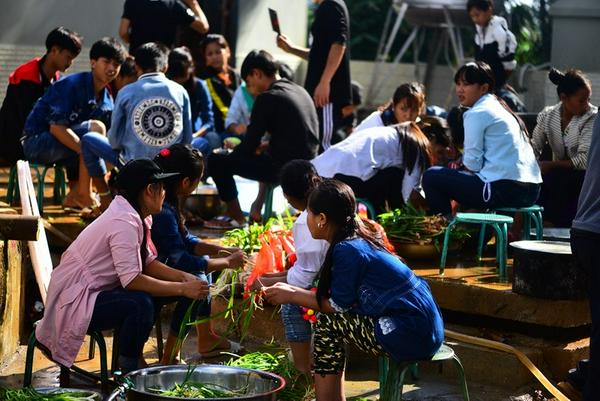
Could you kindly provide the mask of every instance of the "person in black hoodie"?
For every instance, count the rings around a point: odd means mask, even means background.
[[[318,120],[313,102],[304,88],[286,79],[279,79],[277,74],[278,66],[269,52],[254,50],[248,54],[242,65],[241,72],[250,93],[257,95],[253,108],[247,132],[241,143],[229,155],[212,153],[208,161],[209,173],[213,178],[222,200],[227,203],[227,221],[213,221],[206,225],[234,226],[243,224],[245,220],[237,196],[237,190],[233,176],[237,175],[266,183],[278,183],[280,169],[286,162],[296,159],[310,160],[316,156],[319,144],[318,137]]]

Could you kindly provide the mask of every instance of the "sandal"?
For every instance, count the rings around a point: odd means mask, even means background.
[[[234,219],[228,216],[218,216],[208,221],[204,221],[204,228],[210,229],[225,230],[229,230],[237,228],[241,228],[245,226],[245,223],[240,223]]]

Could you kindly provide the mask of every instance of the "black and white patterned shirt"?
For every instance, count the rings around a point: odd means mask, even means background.
[[[552,150],[552,158],[554,161],[571,159],[575,169],[581,170],[585,170],[587,166],[587,157],[592,135],[592,127],[598,111],[597,107],[590,104],[587,112],[581,116],[573,116],[563,133],[561,126],[561,109],[562,103],[559,103],[553,106],[549,106],[540,112],[537,118],[537,123],[532,135],[532,144],[537,157],[539,157],[545,144],[548,143]]]

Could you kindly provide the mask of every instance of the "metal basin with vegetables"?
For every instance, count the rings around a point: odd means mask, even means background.
[[[276,393],[285,388],[285,380],[276,374],[255,370],[228,366],[203,364],[195,367],[181,365],[171,366],[161,366],[142,369],[129,373],[125,378],[126,387],[124,399],[128,401],[161,401],[210,399],[217,400],[276,401]],[[119,389],[108,400],[119,400]]]

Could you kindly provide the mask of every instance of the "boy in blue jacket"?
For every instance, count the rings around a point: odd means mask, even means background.
[[[164,73],[167,69],[168,51],[163,45],[153,42],[140,45],[134,52],[138,80],[126,86],[119,92],[111,119],[111,127],[107,136],[94,132],[90,132],[82,137],[82,153],[86,165],[94,184],[99,191],[101,200],[100,210],[106,210],[112,198],[105,177],[106,171],[105,161],[118,168],[131,159],[147,158],[152,159],[162,149],[176,143],[188,144],[192,142],[191,114],[189,97],[184,87],[167,78]]]
[[[103,38],[93,44],[90,53],[91,71],[73,74],[53,84],[48,90],[35,104],[25,123],[22,143],[25,156],[28,161],[40,164],[51,164],[79,158],[81,153],[81,137],[86,133],[92,131],[105,134],[113,107],[113,100],[107,86],[118,74],[126,55],[124,45],[112,38]],[[83,162],[80,157],[79,166],[78,193],[74,200],[79,207],[93,206],[95,203],[89,183],[89,176]]]

